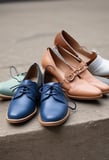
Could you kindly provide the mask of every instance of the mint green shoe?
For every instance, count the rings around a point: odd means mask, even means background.
[[[18,74],[18,73],[15,67],[13,66],[11,66],[10,69],[10,74],[12,78],[6,81],[2,82],[0,82],[0,99],[5,100],[11,99],[14,94],[16,90],[16,89],[21,82],[24,78],[26,74],[26,72],[24,73]],[[16,76],[13,76],[12,71],[12,69],[14,69],[16,73]]]

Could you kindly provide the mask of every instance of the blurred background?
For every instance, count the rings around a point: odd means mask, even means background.
[[[0,72],[1,76],[0,77],[0,81],[9,78],[9,66],[13,65],[16,66],[19,72],[23,72],[28,69],[31,64],[35,62],[41,64],[41,60],[43,53],[47,47],[53,47],[53,43],[56,33],[64,29],[76,39],[80,44],[85,46],[90,49],[95,48],[99,51],[102,56],[109,59],[109,53],[108,55],[109,47],[109,34],[108,36],[109,28],[109,1],[107,0],[47,0],[42,0],[24,1],[20,0],[14,1],[15,0],[8,1],[4,0],[0,0]]]

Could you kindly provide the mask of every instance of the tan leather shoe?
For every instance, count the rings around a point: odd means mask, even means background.
[[[78,71],[79,73],[80,78],[84,79],[92,85],[98,88],[102,91],[103,94],[109,93],[109,85],[106,84],[95,78],[88,70],[88,68],[86,64],[80,59],[71,53],[67,50],[62,47],[58,46],[57,45],[57,49],[60,54],[64,60],[66,62],[72,67],[76,69],[77,73]]]
[[[86,48],[86,47],[81,46],[73,37],[69,35],[66,31],[63,30],[57,34],[55,38],[54,43],[55,45],[59,45],[66,49],[77,56],[78,57],[80,57],[85,63],[90,64],[95,58],[96,60],[97,54],[94,52],[89,52]]]
[[[59,45],[66,49],[76,56],[77,57],[81,58],[85,63],[87,63],[89,71],[93,74],[93,75],[98,76],[109,78],[109,60],[104,58],[101,56],[95,51],[88,51],[86,47],[81,46],[77,41],[66,32],[63,30],[57,34],[55,38],[54,43],[55,45]]]
[[[93,86],[86,81],[86,80],[79,77],[79,73],[80,74],[76,68],[71,67],[61,59],[54,53],[52,49],[48,48],[44,54],[42,60],[42,64],[43,68],[47,70],[50,74],[51,78],[52,76],[52,81],[61,82],[62,84],[62,86],[67,95],[72,98],[78,99],[91,100],[100,98],[102,95],[102,94],[101,90],[94,86]]]

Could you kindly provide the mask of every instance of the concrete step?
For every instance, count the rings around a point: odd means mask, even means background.
[[[75,160],[109,160],[109,126],[108,128],[109,122],[109,96],[106,96],[101,99],[97,101],[92,101],[88,102],[82,101],[77,101],[77,111],[70,111],[70,116],[67,122],[61,126],[55,127],[43,127],[38,123],[37,116],[38,114],[32,119],[26,123],[19,125],[12,125],[8,124],[5,118],[9,102],[4,101],[0,102],[0,160],[10,160],[14,159],[19,160],[19,159],[24,160],[34,160],[38,159],[43,160],[55,160],[57,159],[62,160],[66,160],[66,159],[70,160],[74,159]]]

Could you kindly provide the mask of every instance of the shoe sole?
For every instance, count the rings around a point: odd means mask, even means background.
[[[16,124],[25,122],[29,120],[36,114],[37,110],[36,108],[35,111],[31,114],[24,118],[18,119],[9,119],[7,115],[6,114],[6,119],[9,123]]]
[[[58,126],[64,123],[68,118],[70,114],[70,112],[68,111],[65,117],[62,119],[58,121],[50,122],[46,122],[41,119],[40,115],[38,116],[38,120],[41,125],[44,126]]]
[[[13,97],[12,96],[8,96],[0,94],[0,98],[3,100],[9,100]]]
[[[90,97],[84,97],[74,96],[67,94],[68,97],[73,98],[79,100],[96,100],[102,97],[103,95],[102,94],[98,96]]]

